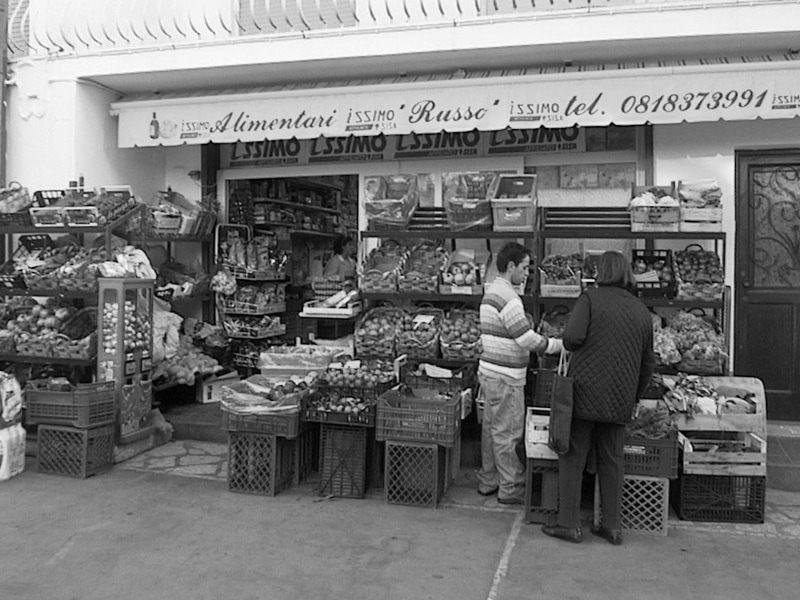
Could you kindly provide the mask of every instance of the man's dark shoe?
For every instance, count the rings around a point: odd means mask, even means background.
[[[565,540],[574,543],[581,543],[583,539],[581,528],[569,528],[558,525],[548,525],[546,524],[541,527],[542,532],[549,536]]]
[[[497,500],[499,504],[510,505],[524,505],[524,498],[517,496],[512,496],[505,498],[498,496]]]
[[[478,487],[478,493],[482,496],[487,497],[493,495],[497,493],[499,488],[497,487],[492,488],[488,488]]]
[[[592,534],[604,538],[613,545],[622,545],[623,542],[622,531],[618,529],[609,529],[603,526],[597,526],[593,524],[590,529]]]

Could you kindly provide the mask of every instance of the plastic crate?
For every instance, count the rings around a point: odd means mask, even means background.
[[[621,511],[621,525],[623,530],[641,533],[649,533],[667,536],[668,524],[669,498],[669,480],[665,478],[650,477],[635,475],[624,475],[624,481]],[[602,514],[600,498],[599,478],[595,477],[594,512],[593,520],[595,525],[602,525]]]
[[[288,439],[297,438],[300,432],[300,411],[289,414],[239,414],[230,412],[222,409],[221,427],[230,432],[244,432],[274,435]]]
[[[436,444],[387,441],[385,452],[384,496],[387,503],[417,506],[436,507],[446,492],[447,467],[448,458],[446,449]]]
[[[421,390],[417,390],[417,395],[404,395],[402,391],[392,390],[378,399],[376,415],[376,441],[407,441],[437,443],[443,446],[452,447],[460,437],[462,394],[455,394],[445,401],[437,400],[432,397],[435,389],[426,394]],[[471,401],[471,391],[461,392],[469,395]]]
[[[625,474],[675,479],[678,475],[679,455],[679,448],[677,432],[671,432],[669,436],[662,439],[634,438],[626,436],[624,444],[624,470]]]
[[[293,477],[293,442],[278,436],[260,433],[240,432],[228,432],[228,489],[232,492],[274,496],[291,485]]]
[[[307,426],[302,428],[299,436],[293,441],[294,445],[293,458],[293,484],[297,484],[308,479],[310,474],[318,463],[318,457],[315,461],[318,453],[318,427]]]
[[[38,429],[38,472],[82,478],[86,478],[110,469],[113,463],[114,433],[114,425],[109,425],[87,429],[48,425],[40,425]]]
[[[68,390],[48,390],[49,379],[29,380],[25,389],[26,411],[26,423],[31,424],[40,424],[61,425],[82,428],[94,427],[114,423],[116,416],[116,389],[114,381],[98,383],[70,385]]]
[[[558,460],[549,460],[528,458],[527,461],[524,503],[524,513],[525,521],[529,523],[546,523],[554,519],[558,511]]]
[[[465,389],[474,389],[476,381],[476,370],[475,365],[465,365],[455,369],[451,369],[453,377],[447,378],[434,377],[418,373],[412,365],[406,362],[401,365],[400,372],[400,381],[413,389],[429,389],[458,392]]]
[[[312,406],[313,405],[305,404],[302,413],[303,420],[310,422],[316,422],[326,424],[334,424],[346,426],[367,427],[371,428],[375,426],[376,410],[374,405],[368,407],[363,411],[356,413],[350,413],[322,410]]]
[[[643,261],[649,266],[656,261],[664,261],[666,266],[669,268],[670,277],[670,281],[636,281],[636,291],[638,296],[642,297],[665,298],[671,299],[675,297],[676,292],[675,275],[671,251],[655,249],[651,250],[644,250],[634,249],[632,252],[632,262]]]
[[[366,490],[366,471],[368,436],[367,428],[330,424],[322,424],[320,431],[319,479],[318,490],[320,496],[327,496],[353,498],[363,498]]]
[[[739,523],[764,523],[766,480],[765,476],[707,475],[681,474],[673,494],[672,502],[680,519],[692,521]]]

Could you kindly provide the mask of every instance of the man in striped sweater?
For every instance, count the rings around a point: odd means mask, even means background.
[[[499,275],[490,285],[483,296],[480,309],[482,351],[478,372],[481,396],[484,402],[481,445],[482,467],[478,474],[479,483],[478,492],[485,497],[497,493],[498,502],[505,504],[522,504],[524,493],[524,466],[516,454],[516,446],[523,438],[525,414],[524,391],[526,373],[531,351],[539,353],[559,353],[562,348],[561,340],[548,338],[535,332],[526,314],[521,299],[513,287],[525,282],[531,262],[530,251],[520,243],[510,242],[497,254],[496,264]]]

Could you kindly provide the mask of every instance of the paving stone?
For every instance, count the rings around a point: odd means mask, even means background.
[[[151,468],[155,468],[159,469],[177,466],[178,457],[174,456],[173,457],[159,458],[150,458],[146,460],[146,467]]]
[[[215,456],[201,455],[203,456],[191,455],[178,458],[178,465],[181,466],[193,465],[210,464],[216,464],[220,462],[220,458]]]

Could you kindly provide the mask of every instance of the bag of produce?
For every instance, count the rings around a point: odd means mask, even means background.
[[[491,229],[493,222],[493,215],[491,201],[488,196],[488,191],[496,174],[489,172],[479,173],[442,173],[443,195],[446,213],[451,229],[455,231],[461,231],[469,229]]]
[[[408,225],[418,204],[418,186],[417,175],[400,175],[374,176],[365,177],[365,209],[370,228],[389,228],[402,229]]]

